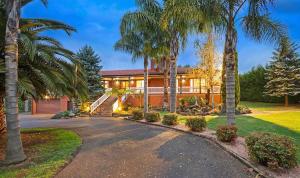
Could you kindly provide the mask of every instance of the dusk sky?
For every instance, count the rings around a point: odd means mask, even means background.
[[[119,69],[142,68],[142,59],[133,64],[130,55],[122,52],[116,52],[113,48],[114,43],[119,39],[119,27],[120,21],[124,13],[135,9],[135,0],[49,0],[49,4],[46,9],[38,0],[36,0],[24,8],[22,12],[22,17],[39,18],[46,18],[61,21],[75,27],[78,31],[71,36],[67,36],[64,32],[53,32],[48,34],[60,40],[65,47],[76,52],[83,46],[87,44],[92,46],[101,58],[104,69]],[[261,64],[266,64],[270,59],[275,44],[267,43],[260,44],[246,37],[239,28],[238,48],[239,58],[239,68],[240,72],[245,72],[249,70],[254,66]],[[300,44],[300,0],[277,0],[276,6],[271,11],[272,17],[285,25],[292,41]],[[178,64],[183,65],[187,64],[194,65],[199,61],[195,51],[194,44],[195,39],[202,38],[200,34],[198,38],[194,36],[189,38],[189,42],[184,52],[181,52]],[[223,40],[218,38],[218,52],[222,53],[223,47]]]

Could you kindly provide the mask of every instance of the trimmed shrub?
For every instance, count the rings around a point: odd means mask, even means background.
[[[192,118],[188,118],[186,121],[186,126],[188,126],[191,130],[196,132],[200,132],[204,130],[205,127],[206,129],[207,123],[204,117],[190,117]]]
[[[162,124],[167,125],[177,125],[178,123],[178,116],[175,114],[167,114],[165,115],[164,116],[162,122]]]
[[[217,137],[218,140],[224,142],[230,142],[234,141],[234,140],[237,136],[237,130],[238,130],[236,126],[226,125],[224,126],[218,126],[216,133]]]
[[[270,133],[260,132],[255,132],[246,137],[246,143],[249,151],[249,155],[251,158],[259,163],[272,169],[277,169],[280,167],[288,169],[293,168],[297,166],[296,151],[296,146],[291,138]]]
[[[249,107],[242,105],[238,105],[236,109],[236,114],[248,114],[252,113],[251,109]]]
[[[139,110],[135,110],[133,111],[132,112],[132,119],[135,120],[142,120],[144,115],[143,112],[144,111]]]
[[[156,122],[160,121],[160,114],[157,112],[149,112],[145,114],[145,120],[148,122]]]

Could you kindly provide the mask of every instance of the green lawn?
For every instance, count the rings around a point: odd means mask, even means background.
[[[291,110],[297,110],[297,108],[300,112],[300,105],[294,106],[296,105],[292,105],[288,107],[284,107],[284,104],[276,103],[270,103],[256,102],[252,102],[242,101],[241,104],[247,106],[253,110],[260,111],[274,111]]]
[[[267,113],[261,114],[253,114],[249,116],[236,116],[236,124],[238,128],[238,134],[243,137],[248,135],[252,132],[257,131],[270,132],[288,136],[294,139],[298,149],[297,159],[300,164],[300,110],[295,106],[290,107],[285,110],[279,108],[283,108],[277,105],[276,107],[278,110],[275,111],[275,108],[270,108]],[[211,118],[211,116],[208,120],[208,128],[212,129],[216,129],[218,125],[223,125],[227,123],[225,117],[221,117]],[[267,104],[265,105],[259,105],[262,107],[268,107],[271,105]],[[264,112],[264,110],[258,106],[255,107]],[[289,111],[286,110],[289,109]]]
[[[28,178],[39,177],[53,177],[58,170],[63,166],[71,159],[72,155],[81,144],[81,138],[77,134],[72,131],[60,129],[27,129],[22,131],[22,135],[23,143],[25,151],[29,158],[29,165],[20,168],[0,169],[0,178],[24,177]],[[24,143],[24,139],[28,141],[28,143]]]

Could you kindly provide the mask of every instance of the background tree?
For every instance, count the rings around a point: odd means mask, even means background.
[[[214,106],[214,96],[213,87],[220,84],[220,60],[216,53],[213,33],[209,33],[207,39],[207,41],[202,45],[204,46],[200,46],[199,53],[200,58],[201,56],[201,60],[196,69],[193,69],[199,71],[195,73],[199,75],[199,78],[204,78],[207,86],[208,88],[207,92],[209,100],[211,97],[211,103],[213,108]]]
[[[89,102],[92,102],[98,99],[100,95],[104,93],[104,88],[102,78],[100,74],[101,69],[103,68],[101,65],[101,60],[99,56],[95,53],[94,49],[90,46],[86,45],[87,46],[82,47],[77,54],[77,56],[84,71],[87,82],[88,88],[88,96]]]
[[[265,86],[266,91],[265,94],[272,96],[280,97],[285,96],[285,106],[288,106],[289,102],[288,100],[288,96],[294,96],[300,93],[300,87],[299,83],[300,77],[300,60],[299,56],[296,51],[297,51],[298,47],[296,44],[290,42],[287,38],[283,38],[279,46],[273,54],[272,60],[270,63],[266,70],[267,70],[266,76],[267,82]]]

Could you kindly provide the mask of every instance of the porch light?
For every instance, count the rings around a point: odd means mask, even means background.
[[[118,81],[116,81],[115,84],[118,85],[121,83]]]
[[[131,81],[130,84],[134,84],[134,81]]]
[[[184,79],[182,79],[182,83],[185,83],[187,81]]]
[[[46,100],[50,98],[47,94],[46,96],[45,94],[44,99],[46,99]]]

